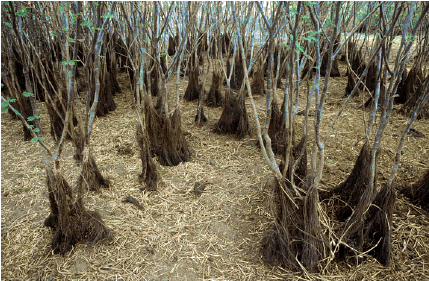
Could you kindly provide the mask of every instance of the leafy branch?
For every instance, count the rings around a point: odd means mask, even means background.
[[[2,100],[1,105],[1,110],[2,114],[4,112],[9,108],[18,116],[26,128],[30,131],[33,136],[32,142],[37,143],[38,143],[45,149],[49,156],[53,156],[51,151],[43,141],[44,137],[38,137],[36,133],[40,132],[40,128],[34,127],[34,125],[29,125],[27,121],[32,121],[38,119],[40,119],[40,116],[31,116],[26,119],[28,120],[25,119],[19,111],[12,106],[11,102],[15,102],[15,99],[6,98],[2,96],[1,97]]]

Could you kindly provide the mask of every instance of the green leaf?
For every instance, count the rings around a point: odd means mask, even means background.
[[[11,28],[12,28],[12,24],[8,22],[5,22],[5,25]]]
[[[306,1],[303,3],[307,6],[312,6],[316,4],[315,2],[307,1]]]
[[[313,61],[313,58],[306,53],[303,53],[304,56],[311,61]]]
[[[97,1],[93,4],[96,6],[98,6],[98,1]]]
[[[40,141],[44,139],[43,137],[34,137],[32,140],[32,142],[37,143],[37,141]]]
[[[23,17],[27,16],[27,11],[25,7],[23,8],[15,15]]]
[[[34,128],[33,132],[34,131],[36,133],[40,132],[40,129],[38,128]]]
[[[7,100],[10,104],[12,102],[16,102],[16,98],[11,98],[7,97]]]
[[[30,116],[26,119],[29,121],[30,121],[30,122],[35,120],[36,119],[40,119],[40,116]]]
[[[91,22],[89,21],[85,21],[81,23],[81,26],[91,26]]]
[[[73,60],[68,62],[69,64],[70,65],[74,66],[75,65],[75,61],[74,62]]]
[[[76,40],[72,38],[68,38],[68,41],[72,43],[75,43],[76,41]]]
[[[32,130],[34,127],[34,125],[29,125],[29,128]]]
[[[3,113],[7,111],[9,109],[6,107],[7,108],[1,107],[1,113]]]
[[[296,41],[296,47],[301,53],[305,54],[305,52],[301,45],[300,45],[298,41]]]
[[[110,14],[109,14],[104,15],[105,18],[111,18],[109,19],[114,18],[114,15]]]
[[[70,29],[67,27],[63,27],[64,32],[65,31],[68,31]]]
[[[85,39],[75,39],[80,42],[85,41]]]
[[[67,65],[69,63],[67,61],[63,61],[61,62],[63,65]]]
[[[72,22],[73,24],[76,23],[77,19],[77,16],[79,15],[75,14],[72,13]]]
[[[10,105],[6,102],[1,102],[1,109],[3,110],[5,107],[7,109],[9,106]]]
[[[29,97],[34,95],[33,94],[29,92],[23,92],[23,96],[25,97]]]

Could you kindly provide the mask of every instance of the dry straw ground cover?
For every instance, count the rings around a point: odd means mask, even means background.
[[[138,175],[142,168],[135,136],[137,120],[127,74],[119,73],[119,82],[123,91],[114,98],[118,108],[105,117],[96,119],[91,140],[94,155],[101,172],[111,183],[110,188],[97,193],[86,192],[85,202],[89,210],[98,210],[107,226],[113,230],[114,240],[109,244],[97,244],[90,248],[81,243],[65,256],[52,255],[48,247],[51,237],[50,229],[43,226],[43,221],[50,214],[43,159],[39,147],[31,142],[22,141],[21,124],[6,114],[1,115],[1,251],[2,279],[37,280],[252,280],[429,280],[429,214],[400,196],[396,203],[393,226],[393,258],[391,268],[381,267],[370,255],[358,260],[352,259],[346,263],[334,261],[323,274],[292,273],[280,268],[265,266],[259,254],[260,242],[272,221],[270,201],[271,191],[265,188],[265,183],[273,177],[255,144],[255,125],[247,97],[246,104],[253,132],[250,138],[237,140],[232,136],[217,135],[211,131],[221,114],[221,108],[204,108],[208,121],[203,127],[194,126],[197,102],[181,102],[183,128],[192,151],[191,161],[172,167],[158,166],[161,178],[157,191],[148,193],[139,191]],[[326,146],[326,164],[321,188],[330,189],[342,182],[351,171],[364,140],[364,129],[362,123],[361,99],[357,98],[346,108]],[[424,138],[407,137],[396,183],[401,186],[417,181],[429,166],[429,120],[418,120],[412,127],[425,134]],[[384,144],[379,158],[378,183],[383,183],[389,175],[400,133],[408,118],[394,113],[384,137]],[[331,79],[322,128],[323,133],[340,108],[347,78],[343,76]],[[79,169],[72,158],[74,149],[69,141],[65,147],[61,164],[63,174],[71,185],[75,184]],[[48,118],[44,105],[38,104],[44,132],[49,132]],[[140,210],[133,205],[122,201],[129,195],[136,197],[144,209]],[[260,116],[264,117],[265,98],[258,96],[256,100]],[[181,78],[179,87],[182,98],[188,82],[187,78]],[[195,185],[206,184],[201,196],[192,192]],[[330,213],[330,202],[323,202],[323,212]],[[172,95],[175,88],[173,80],[167,87]],[[344,75],[346,65],[340,64],[340,71]],[[51,137],[46,135],[47,143],[53,144]],[[205,90],[210,88],[211,74]],[[305,117],[297,116],[299,123]]]

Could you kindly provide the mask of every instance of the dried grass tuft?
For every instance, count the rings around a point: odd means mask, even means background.
[[[296,271],[300,269],[300,268],[295,259],[295,255],[297,254],[297,250],[301,245],[297,245],[297,241],[293,242],[299,228],[302,228],[302,221],[300,222],[293,203],[289,199],[292,194],[289,189],[285,190],[290,194],[286,195],[283,191],[278,180],[274,178],[272,181],[267,183],[265,189],[273,190],[275,203],[275,221],[274,226],[271,226],[265,234],[262,241],[261,254],[264,261],[268,264],[274,266],[281,266],[281,267]],[[302,207],[302,205],[298,205],[298,209]]]
[[[150,92],[152,96],[158,96],[158,100],[159,99],[163,96],[158,94],[160,93],[160,85],[159,68],[158,63],[155,62],[154,59],[151,59],[149,64],[149,68],[147,69],[151,70],[150,75],[149,73],[150,86],[151,91]],[[153,57],[154,58],[156,58],[157,57],[155,53]],[[158,104],[160,104],[159,101]]]
[[[52,228],[54,232],[51,244],[52,251],[57,254],[64,255],[71,250],[74,245],[80,242],[87,242],[89,246],[104,240],[111,240],[113,236],[111,230],[106,227],[103,222],[100,215],[96,212],[86,210],[83,204],[82,195],[82,188],[79,189],[76,201],[74,201],[72,190],[68,183],[58,170],[54,170],[47,168],[47,183],[49,194],[51,213],[45,221],[45,226]]]
[[[219,71],[215,70],[213,72],[212,84],[206,98],[205,102],[207,106],[212,107],[217,107],[221,105],[223,100],[220,87],[222,84],[223,77]]]
[[[189,101],[197,100],[200,96],[201,93],[202,95],[202,86],[199,82],[199,68],[197,65],[190,69],[190,70],[188,78],[189,80],[188,86],[185,92],[184,99],[184,100]],[[193,60],[191,57],[191,61]]]
[[[100,172],[93,156],[89,148],[87,153],[84,152],[84,158],[82,162],[82,171],[79,177],[78,181],[78,185],[82,185],[85,190],[100,192],[101,188],[109,188],[110,184],[109,180],[105,179]]]
[[[178,41],[179,39],[178,35],[174,36],[176,37],[172,37],[170,34],[169,38],[168,47],[168,52],[169,56],[173,56],[176,52],[176,48],[179,43]]]
[[[409,87],[407,83],[407,79],[408,75],[407,69],[404,69],[402,75],[401,80],[396,91],[397,97],[395,97],[394,101],[399,104],[404,104],[411,96],[409,92],[408,91]]]
[[[351,216],[353,210],[358,204],[365,191],[366,187],[369,185],[371,169],[371,153],[369,144],[366,141],[362,148],[351,173],[350,174],[347,179],[335,188],[331,190],[327,193],[323,193],[322,198],[329,198],[327,197],[338,195],[340,199],[336,213],[337,218],[342,222]]]
[[[141,190],[156,191],[157,187],[159,175],[157,170],[156,165],[150,154],[148,139],[147,135],[147,131],[143,132],[142,127],[138,124],[136,133],[137,143],[140,149],[141,160],[142,164],[142,170],[141,175],[140,173],[138,177],[140,183],[144,182],[146,187],[140,188]]]
[[[415,184],[408,187],[403,188],[401,192],[407,197],[415,204],[419,205],[423,208],[429,211],[429,169],[428,169],[422,178],[416,183]]]
[[[233,68],[233,73],[232,75],[230,84],[232,89],[239,90],[241,87],[243,83],[244,75],[243,64],[241,52],[237,52],[237,54],[235,56],[235,60]],[[230,73],[229,70],[228,73]]]
[[[114,79],[117,79],[111,75],[107,70],[106,63],[102,63],[102,68],[101,66],[100,73],[99,82],[100,84],[98,100],[96,112],[96,116],[101,117],[116,109],[116,105],[113,98],[114,88],[112,84]],[[90,104],[92,104],[94,100],[94,96],[95,95],[91,96]],[[92,93],[95,94],[95,91]]]
[[[301,259],[302,264],[308,272],[313,273],[320,272],[322,268],[320,262],[327,257],[330,250],[328,240],[322,229],[319,214],[319,197],[317,189],[310,184],[314,181],[308,178],[306,185],[307,185],[307,193],[304,198],[303,209],[303,223],[304,227],[303,236],[302,254]]]
[[[429,90],[429,76],[428,74],[419,87],[414,93],[401,108],[399,111],[402,114],[409,116],[411,116],[413,111],[416,106],[417,105],[422,102],[422,99],[424,96]],[[426,99],[426,103],[423,107],[420,113],[417,117],[417,119],[429,119],[429,103]],[[407,76],[410,76],[411,72],[410,70],[410,74]],[[408,82],[407,85],[409,85]],[[410,84],[413,85],[415,84]]]
[[[340,77],[341,75],[339,69],[338,59],[337,57],[332,61],[331,66],[330,77]],[[326,52],[322,60],[320,72],[323,77],[325,76],[327,71],[328,57],[328,52]]]
[[[186,140],[184,137],[181,127],[181,123],[180,112],[178,108],[176,108],[172,115],[171,119],[164,114],[159,114],[153,107],[150,97],[147,96],[144,104],[146,117],[145,117],[147,124],[147,131],[150,142],[151,152],[159,157],[160,164],[166,166],[175,166],[182,162],[188,161],[190,157],[190,151]]]
[[[356,44],[357,43],[351,42],[348,45],[348,49],[349,61],[351,69],[352,70],[351,72],[348,68],[346,73],[348,78],[347,84],[345,92],[345,96],[348,96],[354,88],[358,79],[362,74],[366,67],[366,66],[365,62],[363,58],[362,51],[357,49]],[[363,84],[360,84],[358,89],[363,91]],[[356,77],[352,72],[352,71],[358,76]]]
[[[264,84],[264,70],[260,65],[258,69],[257,67],[256,73],[252,81],[251,87],[252,95],[258,95],[265,96],[266,92]]]
[[[275,222],[274,227],[269,228],[262,241],[261,253],[265,262],[271,265],[277,265],[292,270],[301,270],[312,273],[323,271],[321,262],[328,256],[329,245],[328,240],[323,232],[319,216],[319,197],[317,189],[313,185],[314,181],[310,178],[305,179],[307,176],[307,158],[305,137],[299,142],[292,150],[291,164],[289,167],[287,177],[282,185],[276,178],[270,182],[268,187],[273,190],[273,201]],[[293,176],[297,179],[297,186],[300,186],[306,192],[300,197],[294,197],[292,185],[294,181],[291,175],[294,168],[298,174]]]
[[[201,105],[202,106],[197,108],[197,112],[195,116],[194,120],[198,125],[202,125],[200,124],[207,122],[208,119],[207,118],[204,113],[204,107]],[[200,115],[200,119],[199,117]]]
[[[283,110],[280,110],[277,103],[277,101],[274,97],[271,104],[271,116],[268,130],[268,134],[271,139],[272,143],[272,149],[274,153],[281,155],[285,155],[285,151],[288,133],[285,124]]]
[[[237,94],[233,93],[232,88],[226,91],[222,114],[219,120],[215,125],[214,132],[221,134],[235,134],[237,138],[242,138],[250,133],[250,127],[246,110],[244,94],[241,93]]]
[[[385,266],[390,266],[391,264],[392,241],[391,236],[392,219],[396,196],[395,190],[385,184],[377,195],[366,216],[365,228],[363,237],[365,245],[364,247],[365,251],[369,249],[371,250],[369,253],[376,258],[379,262]]]

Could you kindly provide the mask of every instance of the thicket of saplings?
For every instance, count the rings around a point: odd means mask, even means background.
[[[141,152],[142,173],[137,176],[142,190],[155,191],[161,174],[157,170],[158,165],[174,166],[192,159],[191,150],[182,130],[180,104],[184,101],[197,101],[195,123],[205,123],[204,107],[222,107],[222,114],[212,131],[221,134],[233,134],[239,139],[252,135],[257,137],[263,158],[273,173],[273,181],[266,187],[274,192],[274,219],[263,240],[261,253],[267,263],[295,270],[325,271],[334,259],[367,252],[384,265],[390,265],[392,216],[397,190],[394,184],[405,136],[416,118],[429,118],[427,102],[429,90],[428,61],[428,4],[424,2],[332,2],[265,2],[116,2],[1,2],[2,110],[23,123],[23,139],[40,143],[41,153],[45,160],[46,182],[49,193],[50,213],[44,224],[53,230],[51,246],[54,253],[65,254],[77,243],[84,242],[91,244],[112,239],[113,234],[97,212],[85,209],[84,197],[109,186],[109,181],[103,177],[92,154],[90,138],[95,117],[101,118],[116,108],[114,96],[122,91],[117,79],[119,72],[127,72],[136,104],[136,140]],[[347,103],[355,96],[368,97],[359,109],[369,112],[363,121],[366,140],[348,178],[334,189],[321,193],[319,188],[325,160],[325,145]],[[383,134],[392,114],[402,114],[410,119],[403,129],[390,176],[386,182],[376,183],[377,155],[383,145]],[[347,65],[347,84],[342,105],[326,136],[322,136],[320,129],[330,78],[340,76],[338,63]],[[68,140],[74,145],[76,164],[81,167],[76,190],[71,187],[59,170],[62,150]],[[405,193],[415,203],[428,207],[428,171],[418,184],[406,188]],[[266,117],[258,116],[254,99],[255,94],[266,96]],[[42,121],[50,124],[50,133],[55,143],[51,148],[44,139],[44,132],[40,131]],[[179,79],[187,79],[189,83],[184,94],[178,90]],[[39,109],[45,105],[50,119],[40,121]],[[296,126],[297,114],[305,115],[305,122],[299,131]],[[333,203],[335,213],[327,213],[326,199]],[[258,128],[251,128],[248,117],[250,113]],[[172,91],[166,91],[169,80],[177,87]],[[392,111],[394,104],[403,104],[399,112]],[[299,112],[294,109],[298,103],[306,108]],[[333,227],[327,220],[344,222]],[[135,198],[127,198],[128,202],[139,205]],[[251,103],[250,112],[245,103],[246,98]],[[282,157],[281,163],[276,162],[275,155]],[[299,85],[307,85],[306,93]]]

